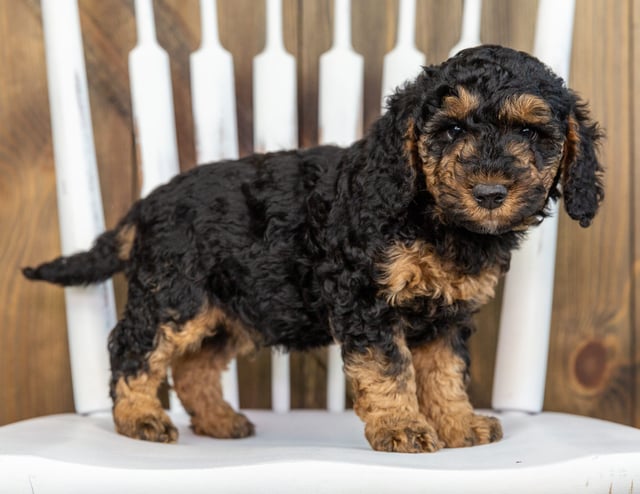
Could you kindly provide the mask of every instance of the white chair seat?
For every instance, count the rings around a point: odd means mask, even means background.
[[[496,444],[462,449],[446,449],[434,454],[407,455],[373,452],[363,436],[363,425],[352,412],[298,411],[282,414],[266,411],[247,411],[247,415],[256,424],[257,436],[240,440],[218,440],[194,435],[189,429],[187,415],[172,415],[181,432],[178,444],[168,445],[132,440],[114,433],[110,413],[85,416],[70,414],[43,417],[0,427],[0,493],[37,493],[196,492],[264,492],[267,485],[271,492],[438,492],[521,493],[632,492],[633,486],[640,486],[640,430],[595,419],[556,413],[529,415],[514,413],[500,414],[506,437]]]

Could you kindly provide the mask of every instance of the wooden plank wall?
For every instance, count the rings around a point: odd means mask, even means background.
[[[594,116],[604,125],[608,138],[601,151],[608,168],[606,205],[590,230],[582,230],[565,217],[561,219],[549,366],[545,409],[580,413],[640,426],[640,333],[637,316],[640,245],[633,232],[640,227],[640,179],[633,164],[640,161],[640,148],[633,115],[640,115],[638,92],[640,81],[640,0],[577,0],[571,85],[591,102]],[[58,255],[59,249],[54,173],[40,8],[38,0],[0,0],[0,265],[0,424],[34,416],[73,410],[62,290],[54,287],[27,283],[19,276],[18,267]],[[138,194],[128,88],[127,53],[136,44],[132,0],[79,0],[99,169],[107,225],[112,227]],[[309,147],[317,143],[318,56],[331,45],[332,2],[328,0],[284,0],[285,45],[297,57],[300,113],[300,144]],[[188,55],[198,47],[200,34],[198,3],[194,0],[155,0],[158,38],[171,57],[181,167],[185,170],[195,165],[188,65]],[[251,60],[264,47],[264,3],[257,0],[218,0],[222,43],[234,54],[241,154],[252,152]],[[353,0],[353,45],[365,58],[365,125],[378,116],[382,58],[395,42],[398,0]],[[537,0],[484,0],[482,38],[485,43],[499,43],[531,51]],[[459,36],[462,0],[418,0],[417,43],[431,64],[442,61]],[[478,318],[480,330],[473,339],[472,398],[478,406],[490,405],[499,301],[491,303]],[[319,351],[292,357],[293,407],[324,407],[325,355]],[[268,354],[264,352],[251,361],[241,361],[241,402],[244,407],[269,407]],[[120,308],[126,291],[120,277],[115,284]]]
[[[640,5],[637,1],[632,5],[631,20],[632,24],[630,36],[631,40],[631,65],[633,69],[630,86],[632,101],[629,107],[632,113],[631,128],[631,152],[632,174],[629,181],[633,182],[631,209],[632,207],[632,221],[630,225],[632,232],[631,239],[633,260],[632,269],[633,278],[631,284],[632,339],[633,343],[631,350],[631,372],[635,380],[635,388],[633,408],[634,415],[633,422],[636,426],[640,426],[640,378],[638,374],[640,370],[640,338],[638,332],[638,307],[640,307],[640,262],[640,243],[636,232],[640,231],[640,183],[640,173],[635,172],[635,164],[640,163],[640,140],[637,133],[640,132],[640,98],[636,94],[640,85],[640,64],[637,59],[640,55]]]

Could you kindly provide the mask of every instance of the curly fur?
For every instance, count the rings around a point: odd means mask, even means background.
[[[466,342],[472,330],[471,316],[492,293],[497,277],[508,269],[511,251],[518,246],[528,228],[544,219],[550,202],[564,194],[567,212],[583,226],[589,226],[603,197],[602,170],[594,150],[601,133],[578,96],[538,60],[526,54],[493,45],[463,51],[441,65],[430,66],[388,99],[388,109],[364,138],[345,149],[331,146],[251,156],[235,161],[204,165],[180,175],[135,204],[116,228],[99,237],[93,250],[23,271],[27,277],[65,284],[96,283],[123,269],[129,282],[128,304],[109,341],[115,418],[127,435],[159,441],[176,440],[167,418],[152,407],[117,415],[122,389],[130,396],[151,391],[139,384],[145,375],[162,376],[171,361],[197,351],[201,343],[215,337],[218,345],[239,337],[232,326],[258,344],[303,350],[337,341],[341,345],[347,372],[357,377],[360,412],[373,448],[397,451],[431,451],[438,447],[489,442],[502,436],[496,420],[473,415],[459,391],[464,388],[469,360]],[[476,196],[478,184],[500,185],[508,192],[497,207],[484,207]],[[166,346],[168,332],[189,332],[189,346]],[[438,394],[438,411],[425,410],[430,404],[416,401],[416,380],[423,396]],[[458,379],[460,385],[455,393],[424,386],[449,386]],[[456,442],[449,442],[441,424],[456,432]],[[234,435],[236,431],[200,431],[209,435]],[[448,379],[430,378],[435,371]],[[208,400],[221,399],[217,390]]]

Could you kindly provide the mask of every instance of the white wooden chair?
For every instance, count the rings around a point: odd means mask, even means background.
[[[552,293],[556,225],[548,219],[516,257],[506,285],[492,412],[501,418],[506,437],[498,443],[471,448],[443,450],[434,454],[408,455],[373,452],[365,441],[362,422],[350,411],[343,411],[344,383],[335,351],[330,359],[330,411],[288,411],[287,359],[280,356],[273,375],[275,411],[245,411],[257,427],[257,436],[241,440],[217,440],[195,436],[188,428],[188,417],[178,409],[170,412],[181,433],[179,444],[170,445],[131,440],[115,433],[105,393],[107,379],[106,334],[114,322],[113,296],[110,286],[66,290],[71,359],[77,413],[36,418],[0,428],[0,493],[229,492],[383,492],[522,493],[631,492],[640,485],[640,430],[599,420],[557,413],[541,413],[551,298],[541,310],[539,294],[536,313],[527,304],[526,292]],[[86,247],[103,228],[78,19],[76,0],[42,0],[50,90],[64,253]],[[151,10],[151,0],[136,0],[140,50],[131,57],[134,110],[145,180],[160,182],[176,170],[171,112],[135,95],[147,74],[168,80],[166,56],[155,42],[152,23],[144,23]],[[562,3],[541,0],[538,27],[540,40],[554,41],[551,46],[536,43],[536,53],[566,78],[570,48],[573,0]],[[227,75],[230,60],[212,36],[192,59],[195,73],[206,72],[207,56],[226,69],[199,76],[221,88],[220,92],[201,91],[194,81],[193,99],[218,110],[206,114],[234,119]],[[357,79],[361,64],[351,50],[347,35],[338,32],[329,59],[348,68]],[[339,134],[350,140],[360,119],[348,119],[322,108],[331,103],[321,86],[321,127],[352,123]],[[200,154],[209,135],[220,135],[221,120],[204,121],[196,114]],[[229,156],[238,150],[233,131],[209,157]],[[349,0],[337,1],[336,30],[348,27]],[[204,30],[213,34],[215,9],[202,0]],[[478,20],[466,14],[462,45],[473,39]],[[225,391],[232,401],[237,394],[232,373],[227,376]],[[279,0],[269,0],[271,22],[277,24]],[[466,0],[466,11],[480,12],[479,0]],[[289,64],[275,33],[270,33],[284,63]],[[165,87],[158,90],[170,111],[171,102]],[[148,151],[147,142],[161,143],[168,147]],[[410,13],[412,0],[401,0],[401,8]],[[72,174],[81,186],[65,187]],[[288,116],[281,124],[291,130],[295,124]],[[70,190],[89,192],[83,197],[69,196]],[[407,60],[415,58],[415,49],[410,45]],[[554,3],[553,17],[544,10]],[[74,173],[67,176],[65,166],[74,167]],[[566,8],[566,16],[562,16],[558,4]]]

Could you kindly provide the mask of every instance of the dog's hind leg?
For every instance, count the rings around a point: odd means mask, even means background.
[[[178,435],[177,430],[164,410],[158,397],[158,390],[166,375],[170,350],[159,334],[161,330],[146,315],[144,309],[136,311],[129,310],[130,303],[122,319],[111,333],[109,340],[109,348],[111,360],[111,395],[113,402],[112,412],[117,432],[133,438],[158,442],[176,442]]]
[[[450,334],[442,336],[411,351],[416,375],[417,393],[420,410],[435,427],[439,437],[447,447],[462,447],[489,443],[501,439],[502,431],[499,420],[493,417],[475,414],[467,394],[466,388],[468,360],[466,356],[466,337],[461,336],[461,332],[455,328]],[[462,334],[469,332],[462,329]]]
[[[226,322],[220,321],[214,335],[203,340],[200,348],[186,352],[173,360],[172,369],[174,388],[184,407],[191,416],[192,429],[197,434],[221,438],[240,438],[254,435],[254,426],[244,415],[235,411],[223,398],[221,382],[221,373],[226,369],[228,362],[236,355],[254,347],[242,329],[238,329],[238,325],[231,323],[226,318]]]
[[[124,316],[110,335],[109,346],[112,370],[111,393],[113,400],[113,414],[117,432],[130,437],[159,442],[176,442],[179,433],[163,409],[157,395],[159,387],[166,377],[167,371],[173,360],[200,348],[204,339],[214,336],[224,316],[223,312],[205,302],[197,313],[191,317],[176,313],[172,316],[165,313],[159,315],[153,296],[141,296],[135,285],[130,286],[129,299]]]

